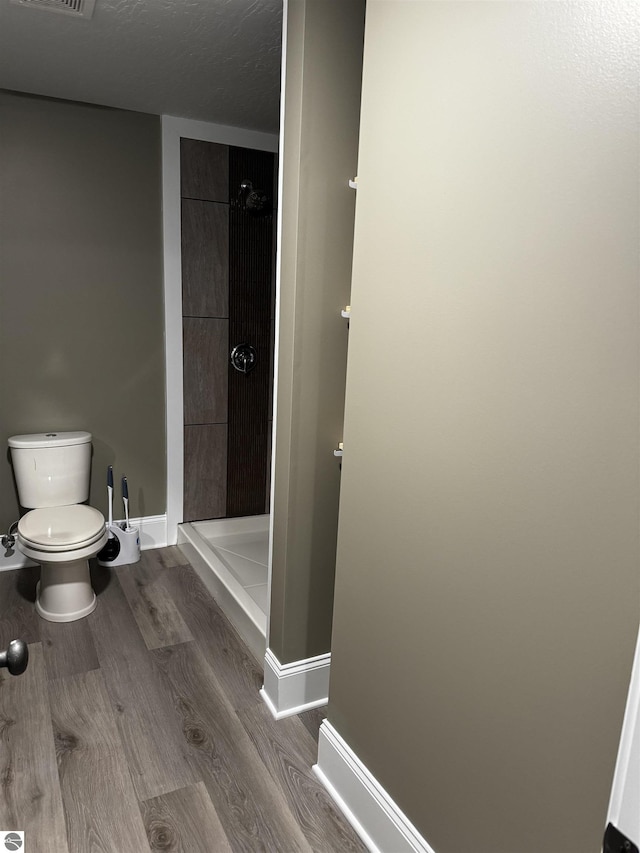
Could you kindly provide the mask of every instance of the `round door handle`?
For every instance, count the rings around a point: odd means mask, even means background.
[[[11,641],[6,651],[0,652],[0,667],[6,667],[12,675],[20,675],[27,669],[29,655],[27,644],[21,640],[17,639]]]

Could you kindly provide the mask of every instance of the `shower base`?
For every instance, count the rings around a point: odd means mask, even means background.
[[[266,648],[269,515],[185,523],[178,526],[178,545],[222,610],[262,666]]]

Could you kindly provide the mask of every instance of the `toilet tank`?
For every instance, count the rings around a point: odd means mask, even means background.
[[[27,509],[78,504],[88,499],[91,458],[91,433],[83,431],[57,432],[14,436],[8,439],[20,505]]]

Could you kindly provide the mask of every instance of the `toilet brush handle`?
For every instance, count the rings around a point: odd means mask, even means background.
[[[109,536],[111,539],[112,535],[111,529],[113,524],[113,470],[112,466],[108,466],[107,473],[108,510],[108,526]]]
[[[128,530],[130,526],[129,523],[129,500],[127,479],[126,476],[122,476],[122,489],[123,501],[125,512],[125,527],[124,529]]]
[[[16,676],[21,674],[27,669],[29,655],[27,645],[24,641],[17,639],[10,642],[6,651],[0,652],[0,668],[6,667],[12,675]]]

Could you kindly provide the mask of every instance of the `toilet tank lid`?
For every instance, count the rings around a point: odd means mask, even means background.
[[[91,442],[91,433],[84,431],[69,431],[67,432],[56,432],[19,435],[13,436],[8,439],[8,444],[10,448],[32,449],[46,447],[78,445]]]

